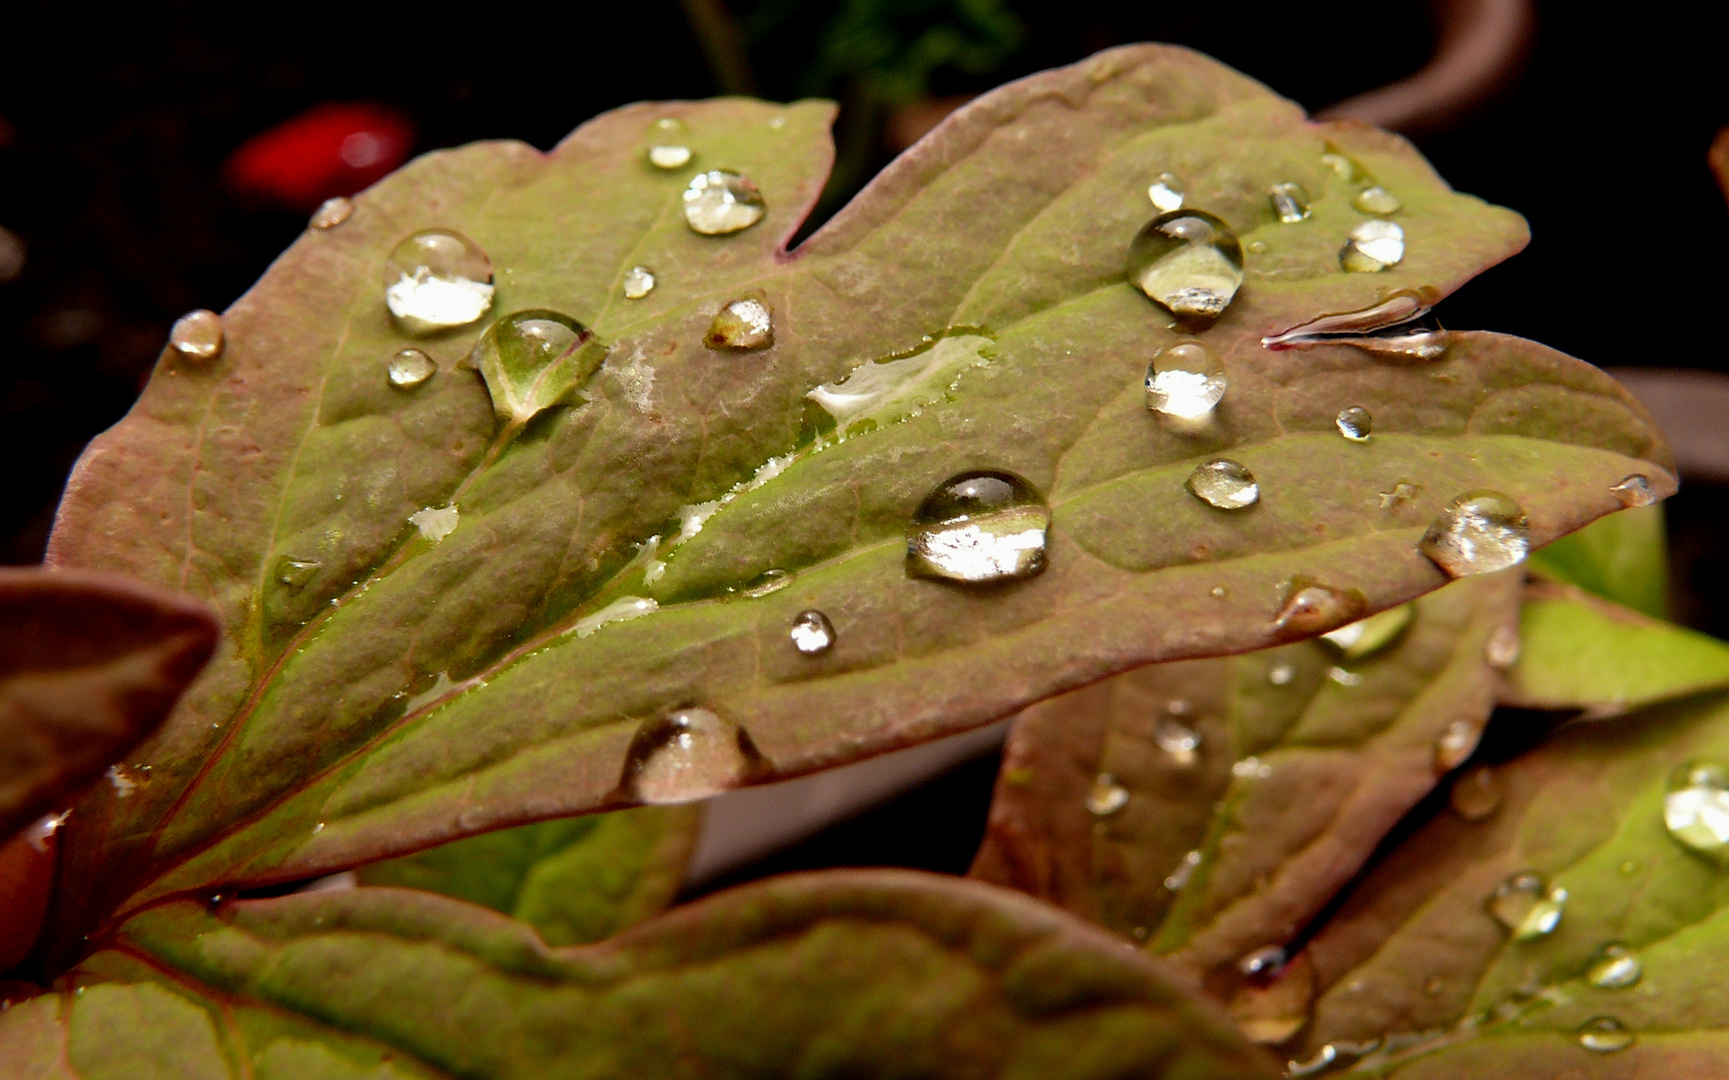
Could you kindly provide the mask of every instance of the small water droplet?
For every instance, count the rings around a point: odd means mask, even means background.
[[[1500,884],[1489,899],[1487,907],[1491,915],[1511,932],[1514,941],[1526,941],[1545,936],[1555,930],[1561,919],[1568,896],[1567,890],[1558,886],[1551,889],[1541,875],[1527,871],[1513,874]]]
[[[627,271],[622,280],[622,290],[625,298],[635,300],[645,298],[653,291],[656,285],[655,274],[647,267],[638,265]]]
[[[1485,641],[1484,652],[1485,662],[1491,667],[1500,671],[1509,670],[1516,662],[1520,654],[1521,644],[1517,631],[1510,625],[1496,626]]]
[[[1012,474],[994,471],[961,473],[937,486],[916,511],[907,538],[907,571],[910,575],[971,583],[984,583],[1029,578],[1044,570],[1050,513],[1042,498],[1026,480]]]
[[[1370,439],[1372,430],[1372,418],[1368,410],[1360,406],[1349,406],[1338,413],[1335,423],[1338,430],[1346,439],[1356,442],[1365,442]]]
[[[1414,485],[1404,481],[1398,481],[1391,490],[1378,493],[1377,497],[1381,509],[1386,510],[1394,509],[1415,499],[1422,489],[1420,485]]]
[[[1209,348],[1197,341],[1183,341],[1160,350],[1149,365],[1145,380],[1146,403],[1149,410],[1181,420],[1199,420],[1209,417],[1226,392],[1227,382],[1224,367]]]
[[[1339,1060],[1339,1052],[1333,1044],[1329,1043],[1324,1045],[1310,1058],[1302,1062],[1291,1060],[1287,1062],[1286,1077],[1296,1080],[1318,1074],[1326,1070]]]
[[[670,116],[665,116],[656,119],[649,127],[650,138],[662,142],[678,141],[688,134],[688,127],[680,119]]]
[[[686,707],[644,723],[635,734],[627,752],[620,787],[638,802],[649,804],[673,804],[699,800],[733,788],[765,770],[766,764],[745,731],[707,708]]]
[[[474,806],[463,809],[458,815],[457,822],[460,828],[466,830],[477,830],[487,823],[488,817],[483,807]]]
[[[1461,719],[1455,719],[1447,724],[1437,738],[1434,750],[1434,765],[1438,773],[1450,772],[1468,759],[1477,746],[1481,736],[1481,724]]]
[[[1294,224],[1307,220],[1311,213],[1309,195],[1302,185],[1295,183],[1279,183],[1272,186],[1268,193],[1273,212],[1280,222],[1286,224]]]
[[[779,591],[792,583],[793,575],[783,569],[769,568],[751,580],[741,591],[748,597],[757,598],[763,597]]]
[[[674,170],[682,168],[692,160],[693,154],[689,147],[681,144],[658,144],[648,147],[647,156],[651,164],[662,170]]]
[[[1185,199],[1180,180],[1170,173],[1161,173],[1156,181],[1150,185],[1147,192],[1149,200],[1155,208],[1161,212],[1171,212],[1181,208]]]
[[[683,207],[687,223],[692,230],[703,235],[717,236],[737,233],[759,222],[767,212],[766,202],[756,186],[737,173],[712,169],[694,176],[683,195]]]
[[[1651,505],[1657,501],[1656,493],[1648,477],[1642,474],[1631,474],[1610,488],[1625,506],[1638,507]]]
[[[1454,578],[1502,570],[1522,562],[1529,552],[1529,524],[1523,509],[1509,497],[1496,491],[1480,490],[1460,495],[1432,522],[1419,544],[1419,550],[1444,571]]]
[[[1637,954],[1619,942],[1611,942],[1603,947],[1587,974],[1588,981],[1594,986],[1601,989],[1622,989],[1633,986],[1641,980],[1643,971],[1642,961]]]
[[[1289,584],[1284,601],[1274,618],[1275,628],[1286,631],[1288,637],[1308,637],[1361,619],[1367,606],[1366,598],[1357,589],[1341,590],[1303,576],[1296,576]]]
[[[1215,586],[1209,590],[1209,595],[1217,599],[1224,599],[1228,594],[1228,589],[1224,586]]]
[[[493,267],[486,253],[466,237],[450,230],[432,229],[415,233],[398,244],[387,260],[384,273],[386,305],[399,326],[411,334],[425,334],[475,323],[489,311],[494,298]]]
[[[1503,792],[1499,779],[1488,766],[1478,766],[1464,772],[1455,781],[1449,793],[1449,806],[1463,820],[1475,822],[1491,817],[1500,807],[1503,797]]]
[[[321,561],[284,556],[277,562],[276,579],[279,583],[296,589],[301,588],[308,584],[322,567]]]
[[[1268,670],[1267,677],[1269,684],[1276,686],[1285,686],[1290,684],[1295,676],[1295,669],[1293,665],[1284,661],[1275,662]]]
[[[1243,282],[1243,255],[1238,237],[1223,220],[1199,210],[1176,210],[1159,215],[1144,227],[1129,246],[1128,279],[1146,295],[1178,316],[1207,320],[1219,318]]]
[[[308,224],[311,228],[322,231],[332,229],[346,222],[352,214],[354,207],[352,200],[346,197],[338,196],[324,200],[312,214]]]
[[[823,612],[814,609],[801,612],[795,617],[790,632],[792,642],[797,650],[804,655],[813,656],[825,653],[832,648],[836,637],[832,624]]]
[[[442,508],[427,507],[410,515],[408,521],[417,527],[423,537],[434,545],[440,542],[454,531],[459,521],[459,509],[453,504]]]
[[[1610,1016],[1597,1016],[1586,1021],[1578,1031],[1578,1043],[1587,1050],[1598,1053],[1612,1053],[1627,1049],[1635,1042],[1635,1035],[1616,1019]]]
[[[1353,199],[1353,206],[1361,212],[1378,215],[1392,215],[1402,210],[1402,202],[1394,195],[1378,184],[1362,189]]]
[[[1378,219],[1361,223],[1353,228],[1339,254],[1340,266],[1347,272],[1378,272],[1388,270],[1402,261],[1405,253],[1404,230],[1394,222]]]
[[[115,792],[116,797],[123,799],[128,797],[151,780],[151,766],[118,763],[109,767],[105,775]]]
[[[1130,795],[1127,789],[1116,783],[1113,776],[1108,773],[1100,773],[1096,778],[1085,800],[1086,807],[1091,814],[1100,817],[1112,815],[1119,811],[1128,803]]]
[[[1347,687],[1354,687],[1362,684],[1364,677],[1360,674],[1338,666],[1328,668],[1327,677],[1336,684]]]
[[[1229,459],[1215,458],[1196,467],[1185,482],[1185,487],[1196,497],[1216,508],[1230,511],[1246,509],[1259,501],[1259,487],[1253,475],[1245,466]]]
[[[1258,757],[1250,756],[1233,763],[1232,772],[1234,776],[1247,779],[1263,779],[1270,776],[1273,770],[1271,765],[1262,761]]]
[[[1238,971],[1245,977],[1253,979],[1268,979],[1277,973],[1285,964],[1288,958],[1286,950],[1282,946],[1268,945],[1254,950],[1240,958],[1236,965]]]
[[[1716,761],[1702,760],[1688,763],[1677,770],[1670,780],[1664,802],[1664,821],[1669,834],[1685,846],[1718,857],[1729,855],[1729,768]]]
[[[1346,155],[1336,152],[1328,152],[1320,155],[1321,162],[1329,167],[1341,180],[1349,182],[1355,179],[1357,175],[1355,164]]]
[[[1165,888],[1170,891],[1177,892],[1184,888],[1203,859],[1202,853],[1197,850],[1190,850],[1183,858],[1172,872],[1164,881]]]
[[[200,309],[184,315],[174,323],[170,335],[170,344],[181,355],[189,359],[204,361],[216,358],[223,350],[225,342],[224,327],[220,316],[210,310]]]
[[[1177,765],[1187,767],[1195,762],[1201,741],[1199,733],[1189,726],[1170,718],[1161,718],[1154,731],[1154,741]]]
[[[1623,861],[1618,868],[1621,874],[1630,876],[1638,872],[1640,865],[1636,860],[1629,859]]]
[[[1340,650],[1341,655],[1348,660],[1357,660],[1374,654],[1395,640],[1411,622],[1414,616],[1414,606],[1405,604],[1331,630],[1321,635],[1323,639]]]
[[[758,350],[771,346],[774,340],[772,310],[763,300],[748,297],[728,303],[715,317],[704,338],[704,343],[709,349]]]
[[[415,348],[403,348],[393,355],[387,366],[387,377],[390,384],[398,389],[412,389],[428,381],[437,372],[437,364],[426,352]]]
[[[1264,240],[1256,239],[1248,242],[1245,246],[1245,250],[1254,254],[1264,254],[1270,249],[1270,245]]]

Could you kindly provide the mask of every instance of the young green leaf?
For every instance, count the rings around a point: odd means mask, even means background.
[[[1532,553],[1529,568],[1540,577],[1574,586],[1656,619],[1665,618],[1668,611],[1668,559],[1662,506],[1634,507],[1601,519]]]

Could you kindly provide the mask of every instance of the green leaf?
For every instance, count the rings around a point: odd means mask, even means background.
[[[34,1060],[87,1077],[458,1076],[475,1078],[817,1076],[1069,1078],[1273,1078],[1279,1070],[1160,965],[1063,913],[1012,893],[960,880],[900,871],[846,871],[790,876],[720,894],[595,946],[551,950],[525,927],[473,906],[415,891],[368,888],[208,906],[192,901],[168,902],[140,914],[67,976],[65,993],[34,998],[0,1013],[0,1062],[11,1076]],[[43,1060],[41,1048],[50,1042],[66,1056]]]
[[[1236,962],[1257,949],[1287,944],[1360,869],[1393,825],[1469,752],[1492,707],[1496,673],[1485,659],[1485,642],[1514,621],[1521,580],[1518,570],[1456,583],[1416,601],[1408,628],[1380,651],[1348,661],[1332,643],[1312,640],[1233,658],[1149,666],[1033,707],[1016,719],[974,876],[1028,891],[1149,945],[1248,1013],[1259,1007],[1236,974]],[[1265,1021],[1266,1042],[1281,1042],[1291,1027],[1245,1015]]]
[[[795,253],[782,248],[822,186],[831,106],[728,101],[631,106],[590,121],[549,154],[502,142],[428,155],[361,195],[345,224],[303,236],[225,316],[226,352],[205,363],[169,354],[130,417],[92,444],[71,482],[51,547],[56,564],[109,567],[196,590],[222,608],[229,646],[170,724],[153,761],[159,780],[146,799],[94,794],[72,819],[49,953],[70,957],[88,931],[157,898],[213,888],[297,880],[512,824],[623,805],[674,709],[701,708],[711,753],[684,794],[807,772],[994,720],[1032,701],[1153,660],[1260,648],[1290,636],[1275,620],[1286,581],[1302,574],[1363,597],[1363,614],[1409,601],[1445,579],[1415,548],[1428,523],[1460,492],[1493,487],[1520,501],[1539,545],[1621,506],[1610,485],[1641,471],[1659,496],[1673,489],[1666,449],[1642,408],[1599,371],[1530,343],[1488,334],[1455,334],[1443,359],[1396,363],[1344,343],[1271,351],[1261,338],[1406,288],[1442,295],[1525,242],[1519,218],[1451,191],[1403,141],[1351,125],[1315,125],[1257,84],[1185,50],[1136,45],[1008,86],[966,107],[893,166]],[[552,307],[587,325],[609,351],[573,406],[545,409],[518,431],[499,422],[483,381],[459,368],[480,327],[419,341],[442,369],[415,389],[389,384],[386,361],[408,342],[385,314],[379,269],[402,237],[433,225],[471,236],[498,267],[496,315]],[[1164,170],[1182,174],[1190,204],[1218,213],[1253,247],[1242,293],[1205,337],[1233,380],[1211,432],[1168,431],[1145,407],[1142,380],[1151,352],[1184,332],[1124,279],[1128,244],[1153,213],[1145,187]],[[906,575],[907,523],[936,484],[972,468],[1018,472],[1047,496],[1054,522],[1043,575],[982,591]],[[839,441],[808,394],[875,360],[916,353],[951,331],[990,339],[935,399],[900,397]],[[1338,152],[1402,200],[1407,256],[1386,274],[1340,273],[1340,244],[1363,216],[1323,152]],[[686,181],[706,169],[736,169],[763,192],[767,217],[730,237],[698,235],[683,220]],[[1195,466],[1225,449],[1260,478],[1260,503],[1234,517],[1197,502],[1182,485]],[[769,348],[720,352],[702,343],[717,311],[758,295],[779,321]],[[693,163],[665,172],[644,160],[655,119],[685,123]],[[803,656],[788,637],[797,614],[823,610],[839,635],[826,654]],[[1279,225],[1265,193],[1277,182],[1302,182],[1313,198],[1309,222]],[[1375,414],[1370,442],[1341,439],[1333,421],[1350,404]],[[620,282],[640,264],[659,282],[642,300],[624,299]]]
[[[1729,645],[1703,634],[1649,618],[1576,589],[1552,585],[1531,585],[1520,616],[1520,654],[1509,674],[1501,702],[1531,709],[1583,709],[1594,715],[1614,715],[1659,701],[1729,686]]]
[[[1666,537],[1662,506],[1634,507],[1601,519],[1534,552],[1529,561],[1532,572],[1557,582],[1570,584],[1656,619],[1668,614],[1668,575]]]
[[[1499,811],[1469,820],[1445,811],[1407,839],[1359,885],[1309,948],[1322,991],[1300,1053],[1385,1037],[1384,1049],[1363,1065],[1376,1075],[1435,1078],[1618,1076],[1716,1077],[1729,1065],[1729,1019],[1719,987],[1729,952],[1720,859],[1679,843],[1665,828],[1665,796],[1676,770],[1690,761],[1729,761],[1729,700],[1721,694],[1655,707],[1615,724],[1575,725],[1538,750],[1493,769]],[[1544,886],[1567,894],[1554,932],[1515,942],[1484,906],[1500,882],[1521,871],[1543,875]],[[1643,968],[1638,983],[1617,988],[1595,984],[1589,974],[1612,943],[1629,950]],[[1636,1037],[1631,1048],[1611,1053],[1587,1051],[1577,1039],[1583,1025],[1599,1016],[1612,1017]]]
[[[665,909],[677,895],[702,821],[699,807],[650,807],[545,822],[484,834],[361,868],[359,878],[366,885],[408,887],[441,893],[501,911],[533,926],[547,943],[556,946],[600,941]]]

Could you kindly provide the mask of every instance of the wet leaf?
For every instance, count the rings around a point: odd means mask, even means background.
[[[1720,694],[1652,708],[1613,724],[1574,725],[1534,752],[1493,768],[1502,796],[1499,812],[1471,823],[1443,812],[1407,839],[1361,883],[1308,949],[1323,992],[1299,1057],[1328,1043],[1355,1044],[1393,1036],[1366,1065],[1381,1065],[1376,1075],[1435,1078],[1667,1076],[1679,1079],[1723,1076],[1729,1055],[1721,1034],[1729,1025],[1719,985],[1729,954],[1724,928],[1723,867],[1717,858],[1679,843],[1665,828],[1665,796],[1676,770],[1693,761],[1729,761],[1729,700]],[[1519,872],[1535,873],[1568,896],[1553,932],[1516,943],[1484,905],[1500,882]],[[1617,987],[1595,984],[1589,975],[1612,943],[1630,951],[1643,969],[1637,980]],[[1580,1029],[1596,1017],[1612,1017],[1635,1036],[1630,1048],[1593,1053],[1579,1042]]]
[[[1605,517],[1532,553],[1529,566],[1534,573],[1550,580],[1572,585],[1654,618],[1665,618],[1668,612],[1668,568],[1663,506],[1636,507]]]
[[[508,914],[533,926],[547,943],[556,946],[598,942],[667,908],[677,895],[700,827],[701,811],[695,806],[649,807],[538,823],[467,838],[404,857],[360,868],[362,884],[414,888],[452,896]]]
[[[1287,636],[1274,622],[1283,582],[1302,573],[1363,594],[1365,612],[1399,604],[1444,581],[1415,547],[1427,524],[1458,492],[1491,487],[1518,499],[1540,544],[1620,506],[1609,486],[1636,470],[1671,491],[1667,452],[1643,409],[1599,371],[1533,344],[1490,334],[1456,334],[1439,361],[1395,361],[1343,344],[1271,352],[1260,339],[1328,312],[1366,308],[1400,287],[1445,293],[1525,242],[1519,218],[1450,191],[1403,141],[1351,125],[1314,125],[1256,84],[1182,49],[1121,49],[1003,88],[958,112],[793,254],[783,251],[830,162],[829,105],[744,102],[631,106],[593,120],[546,156],[517,143],[484,144],[425,157],[358,197],[346,223],[302,237],[224,317],[227,346],[214,361],[166,355],[139,405],[80,461],[51,544],[58,565],[116,568],[205,594],[222,608],[230,644],[160,740],[151,794],[122,803],[99,791],[74,816],[53,932],[56,957],[112,913],[185,891],[296,880],[510,824],[622,805],[673,709],[700,708],[714,753],[693,790],[799,774],[996,719],[1031,701],[1149,661],[1261,647]],[[587,325],[609,351],[574,405],[543,410],[519,430],[499,422],[483,381],[462,368],[480,326],[419,340],[439,372],[406,390],[386,379],[387,360],[407,343],[385,313],[379,269],[403,236],[433,226],[458,230],[487,250],[497,271],[496,314],[551,307]],[[1251,246],[1246,284],[1207,337],[1233,382],[1209,432],[1166,430],[1143,405],[1148,356],[1180,330],[1124,279],[1128,244],[1151,215],[1145,184],[1165,170],[1181,173],[1189,201],[1227,220]],[[906,575],[904,529],[935,484],[980,467],[1021,473],[1048,497],[1054,521],[1042,575],[984,591]],[[961,330],[991,343],[931,394],[899,395],[837,443],[808,391]],[[1339,151],[1401,199],[1407,256],[1384,274],[1339,271],[1355,193],[1320,157]],[[732,236],[698,235],[684,221],[686,183],[697,169],[736,169],[762,191],[767,217]],[[1234,517],[1198,503],[1182,486],[1194,466],[1225,447],[1260,479],[1261,502]],[[711,350],[703,339],[721,307],[749,295],[774,313],[773,344],[755,351]],[[686,124],[694,162],[669,173],[644,160],[651,122],[664,115]],[[803,609],[825,612],[837,638],[819,657],[794,649],[788,628]],[[1299,226],[1277,224],[1265,190],[1284,181],[1306,186],[1314,214]],[[1370,442],[1342,439],[1334,418],[1348,404],[1375,414]],[[628,300],[620,284],[640,264],[656,276],[652,293]]]
[[[1575,588],[1538,583],[1529,587],[1520,618],[1520,654],[1509,674],[1502,700],[1505,704],[1542,709],[1582,709],[1596,715],[1613,715],[1659,701],[1729,686],[1729,645],[1701,633],[1649,618]]]
[[[1435,786],[1439,768],[1456,764],[1468,754],[1492,706],[1496,675],[1484,656],[1488,638],[1514,621],[1520,586],[1518,570],[1457,583],[1418,600],[1409,627],[1377,653],[1347,662],[1334,644],[1312,640],[1236,657],[1146,667],[1033,707],[1015,720],[974,876],[1039,895],[1134,939],[1200,977],[1214,993],[1230,1000],[1246,990],[1236,964],[1257,949],[1288,944],[1362,866],[1393,825]],[[1122,788],[1125,799],[1098,799],[1103,784]],[[1199,743],[1185,749],[1178,730],[1192,731]]]
[[[1193,997],[1162,967],[1064,913],[1008,892],[950,878],[894,871],[852,871],[785,877],[719,895],[648,923],[602,945],[549,950],[526,927],[473,906],[420,892],[368,888],[226,904],[214,913],[196,901],[173,901],[141,913],[67,976],[67,993],[35,997],[0,1013],[0,1064],[42,1067],[41,1075],[216,1077],[588,1077],[592,1078],[784,1076],[1159,1078],[1269,1078],[1279,1071],[1213,1008]]]

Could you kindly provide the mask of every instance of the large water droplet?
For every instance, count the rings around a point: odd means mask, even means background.
[[[1222,314],[1242,283],[1244,261],[1239,239],[1226,223],[1213,215],[1199,210],[1176,210],[1159,215],[1145,226],[1130,245],[1127,277],[1148,297],[1181,317],[1215,319]]]
[[[1642,474],[1631,474],[1610,488],[1625,506],[1638,507],[1651,505],[1657,501],[1656,493],[1648,477]]]
[[[387,366],[387,379],[392,386],[401,389],[409,389],[420,386],[431,378],[437,371],[436,362],[424,351],[414,348],[403,348],[393,355]]]
[[[774,340],[772,310],[763,300],[747,297],[729,303],[717,314],[704,338],[704,344],[711,349],[757,350],[771,346]]]
[[[1485,662],[1492,668],[1502,671],[1509,670],[1518,659],[1521,649],[1521,644],[1517,631],[1512,626],[1504,624],[1495,628],[1485,641],[1484,652]]]
[[[1478,766],[1459,775],[1449,793],[1449,805],[1460,818],[1473,822],[1483,820],[1493,815],[1500,807],[1503,797],[1502,784],[1489,766]]]
[[[601,364],[606,350],[583,324],[560,312],[544,309],[529,309],[504,316],[491,324],[475,343],[469,361],[482,375],[499,419],[519,426],[542,410],[577,398],[582,382]]]
[[[1414,606],[1406,603],[1322,634],[1323,639],[1338,648],[1345,659],[1356,660],[1372,655],[1388,645],[1404,631],[1414,616]]]
[[[1179,721],[1167,717],[1159,720],[1154,732],[1154,741],[1177,765],[1186,767],[1194,764],[1201,741],[1200,733]]]
[[[1226,392],[1227,380],[1223,366],[1209,348],[1197,341],[1185,341],[1169,346],[1156,354],[1148,368],[1145,383],[1147,407],[1152,411],[1181,420],[1199,420],[1209,416]]]
[[[622,280],[622,291],[625,298],[634,300],[644,298],[652,292],[656,285],[655,274],[647,267],[639,265],[633,267],[626,272]]]
[[[1612,1053],[1627,1049],[1635,1042],[1635,1035],[1613,1016],[1597,1016],[1586,1021],[1579,1030],[1577,1038],[1580,1045],[1587,1050],[1598,1053]]]
[[[1114,814],[1122,809],[1129,802],[1130,795],[1127,789],[1116,783],[1113,776],[1108,773],[1099,773],[1085,800],[1088,811],[1094,815],[1102,817]]]
[[[1196,467],[1185,482],[1185,487],[1195,496],[1213,507],[1223,510],[1242,510],[1254,505],[1259,500],[1259,487],[1253,475],[1244,465],[1229,459],[1215,458]]]
[[[1203,861],[1202,853],[1197,850],[1190,850],[1183,858],[1171,874],[1167,876],[1163,883],[1167,890],[1174,892],[1183,889],[1192,877],[1194,871]]]
[[[1669,834],[1687,847],[1718,857],[1729,855],[1729,768],[1716,761],[1694,761],[1683,766],[1671,777],[1664,802],[1664,821]]]
[[[385,263],[386,306],[399,325],[409,333],[424,334],[474,323],[487,313],[494,299],[493,268],[487,254],[469,239],[451,230],[433,229],[415,233],[398,244]]]
[[[1611,942],[1603,947],[1587,973],[1588,980],[1593,986],[1603,989],[1622,989],[1633,986],[1641,980],[1643,971],[1642,961],[1637,954],[1619,942]]]
[[[1524,511],[1513,499],[1499,492],[1481,490],[1460,495],[1432,522],[1419,544],[1419,550],[1444,571],[1455,578],[1501,570],[1523,562],[1529,551],[1529,525]]]
[[[1050,513],[1039,494],[1027,481],[1008,472],[962,473],[939,484],[917,509],[907,539],[907,570],[910,575],[971,583],[984,583],[1033,577],[1044,569]]]
[[[1488,901],[1487,906],[1491,915],[1511,932],[1514,941],[1525,941],[1548,935],[1559,925],[1568,896],[1567,890],[1558,886],[1550,889],[1542,876],[1532,872],[1519,872],[1510,876],[1499,885]]]
[[[205,309],[199,309],[184,315],[174,323],[170,335],[170,345],[181,355],[189,359],[204,361],[213,359],[222,353],[225,341],[223,324],[220,315]]]
[[[1341,435],[1353,442],[1365,442],[1370,439],[1372,431],[1372,418],[1368,410],[1360,406],[1349,406],[1339,412],[1335,420],[1336,426]]]
[[[1375,304],[1360,310],[1326,314],[1276,335],[1262,337],[1263,347],[1276,350],[1336,344],[1346,344],[1379,354],[1434,360],[1445,354],[1448,337],[1429,313],[1438,294],[1432,289],[1399,289]]]
[[[1398,198],[1381,186],[1375,185],[1363,189],[1353,199],[1353,206],[1361,212],[1378,215],[1392,215],[1402,210],[1402,203]]]
[[[1155,182],[1150,185],[1147,192],[1149,200],[1156,209],[1162,212],[1170,212],[1181,208],[1184,200],[1184,194],[1180,180],[1170,173],[1161,173]]]
[[[703,707],[685,707],[641,725],[627,750],[620,788],[637,801],[649,804],[674,804],[703,799],[733,788],[765,770],[765,764],[745,730]]]
[[[714,236],[736,233],[756,224],[766,213],[766,203],[756,186],[735,172],[712,170],[694,176],[683,195],[684,214],[689,227],[697,233]]]
[[[1468,759],[1475,750],[1481,738],[1481,725],[1468,720],[1456,719],[1447,724],[1437,738],[1434,749],[1434,762],[1436,771],[1443,774],[1452,771]]]
[[[1366,598],[1357,589],[1341,590],[1298,575],[1290,582],[1285,599],[1274,619],[1275,628],[1286,632],[1288,637],[1305,637],[1336,628],[1360,619],[1367,606]]]
[[[813,609],[801,612],[796,616],[790,630],[790,637],[793,644],[800,653],[809,656],[819,655],[831,650],[837,636],[830,621],[823,612]]]
[[[689,147],[679,144],[658,144],[650,147],[647,152],[648,160],[656,167],[663,170],[674,170],[682,168],[691,161],[693,154]]]
[[[320,231],[332,229],[344,223],[352,215],[354,203],[347,197],[338,196],[326,200],[315,210],[309,221],[309,227]]]
[[[1348,272],[1381,272],[1396,266],[1405,256],[1404,230],[1394,222],[1376,219],[1359,224],[1351,230],[1339,256],[1341,267]]]
[[[1272,186],[1268,193],[1273,212],[1280,222],[1287,224],[1294,224],[1307,220],[1311,213],[1309,195],[1302,185],[1295,183],[1280,183]]]

